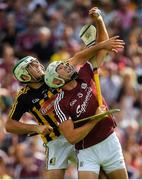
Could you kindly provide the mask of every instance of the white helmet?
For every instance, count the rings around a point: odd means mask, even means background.
[[[59,77],[59,75],[56,70],[58,66],[62,63],[64,62],[62,61],[57,61],[50,63],[47,68],[45,72],[44,80],[47,85],[52,88],[58,88],[64,85],[65,84],[65,80]],[[54,84],[53,81],[55,79],[57,79],[61,81],[61,83],[57,85],[58,84]]]
[[[37,58],[35,58],[31,56],[27,56],[25,57],[19,61],[17,63],[13,69],[13,73],[17,80],[23,83],[25,83],[30,82],[32,78],[30,74],[29,74],[27,70],[27,66],[33,61],[36,59]],[[29,77],[29,79],[25,80],[24,78],[23,80],[23,75]]]
[[[47,85],[52,88],[57,88],[61,87],[66,83],[72,80],[77,78],[78,76],[78,74],[73,66],[67,61],[57,61],[50,63],[47,68],[45,72],[44,80]],[[70,67],[72,70],[71,76],[70,80],[65,80],[62,78],[60,76],[57,72],[57,68],[60,64],[64,64],[65,65],[70,66]],[[62,83],[58,84],[53,83],[54,79],[60,80],[61,82]]]

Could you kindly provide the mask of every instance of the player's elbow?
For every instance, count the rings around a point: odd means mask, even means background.
[[[11,128],[11,124],[9,120],[7,121],[6,122],[5,127],[6,131],[11,133],[12,132]]]
[[[9,122],[6,122],[5,127],[6,131],[9,132],[10,132],[10,127],[8,123]]]
[[[73,145],[76,144],[76,141],[72,140],[68,140],[69,143]]]
[[[67,139],[69,143],[73,145],[77,143],[78,143],[78,139],[74,136],[70,136],[72,137],[68,137]]]
[[[76,141],[71,139],[72,140],[68,140],[70,144],[74,145],[75,143],[76,145]]]
[[[70,144],[76,144],[78,139],[79,133],[78,132],[74,127],[73,121],[72,120],[68,120],[66,121],[65,121],[59,125],[60,130],[64,136]]]

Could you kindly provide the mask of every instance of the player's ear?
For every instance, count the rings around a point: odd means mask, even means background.
[[[59,85],[63,82],[61,80],[54,78],[53,83],[57,85]]]
[[[22,79],[27,81],[31,79],[32,78],[28,75],[21,75],[21,79]]]

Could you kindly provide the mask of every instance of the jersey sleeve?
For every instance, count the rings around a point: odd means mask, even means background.
[[[71,118],[68,112],[67,108],[63,102],[63,93],[62,93],[58,94],[58,95],[54,103],[54,106],[55,116],[59,124],[60,124],[67,120],[71,119]]]
[[[18,96],[15,100],[10,110],[9,115],[8,115],[10,119],[16,120],[19,121],[22,116],[25,112],[28,112],[28,105],[24,103],[24,101],[25,97],[21,96]]]
[[[82,79],[83,81],[90,82],[93,77],[93,68],[91,63],[89,62],[85,63],[87,64],[83,64],[85,65],[81,67],[79,71],[79,79]]]

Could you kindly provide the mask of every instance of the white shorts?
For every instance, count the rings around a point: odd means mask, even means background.
[[[65,138],[61,135],[55,140],[50,141],[47,145],[48,147],[48,154],[47,161],[48,159],[47,167],[48,165],[47,169],[49,170],[58,169],[66,169],[68,165],[68,161],[70,160],[71,161],[76,162],[76,153],[74,145],[69,144]]]
[[[122,152],[121,146],[118,138],[115,133],[113,133],[103,141],[95,145],[85,149],[81,150],[80,149],[78,155],[79,165],[78,170],[81,171],[89,171],[99,174],[100,169],[100,165],[106,173],[109,173],[115,170],[125,168],[125,164],[124,159]]]

